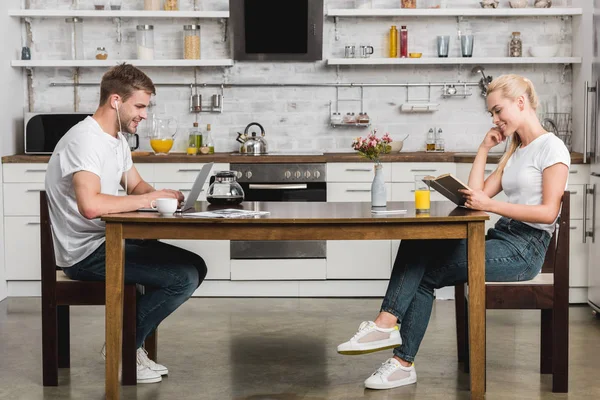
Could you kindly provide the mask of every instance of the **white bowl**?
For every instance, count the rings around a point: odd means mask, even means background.
[[[509,0],[509,6],[512,8],[524,8],[528,6],[528,0]]]
[[[403,141],[392,141],[390,144],[391,148],[390,152],[393,153],[399,152],[402,150],[403,146]]]
[[[534,46],[530,47],[529,51],[532,57],[555,57],[557,54],[559,50],[559,46],[557,45],[551,45],[547,46]]]

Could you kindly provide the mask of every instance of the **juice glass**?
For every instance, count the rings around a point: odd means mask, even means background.
[[[425,178],[425,175],[416,175],[415,178],[415,211],[417,214],[430,212],[430,189],[429,185],[422,180]]]

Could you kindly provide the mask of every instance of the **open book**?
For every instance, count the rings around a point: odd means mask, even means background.
[[[444,174],[437,177],[427,176],[422,180],[427,183],[434,189],[457,205],[460,206],[464,206],[465,200],[462,193],[457,190],[462,189],[470,189],[468,186],[450,174]]]

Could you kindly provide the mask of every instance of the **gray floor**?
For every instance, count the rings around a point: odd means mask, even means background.
[[[386,391],[365,390],[362,383],[391,353],[387,351],[363,356],[341,356],[336,353],[336,345],[352,336],[361,320],[374,318],[380,303],[379,299],[243,299],[193,298],[164,322],[159,331],[159,359],[170,368],[170,375],[162,383],[122,388],[123,399],[195,399],[284,400],[359,399],[469,399],[467,375],[461,372],[455,360],[454,305],[453,301],[436,301],[429,329],[416,362],[419,384]],[[41,328],[39,298],[11,298],[0,303],[0,399],[102,399],[104,394],[104,364],[100,355],[104,334],[104,311],[102,307],[72,307],[72,369],[59,372],[59,387],[42,387],[41,382]],[[488,311],[487,399],[600,399],[600,320],[596,320],[587,306],[571,307],[570,392],[567,396],[551,394],[551,377],[538,375],[539,345],[539,314],[535,312]]]

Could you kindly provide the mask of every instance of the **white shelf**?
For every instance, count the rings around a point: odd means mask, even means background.
[[[437,17],[460,16],[499,17],[509,17],[558,16],[569,16],[582,15],[582,8],[539,8],[532,7],[528,8],[506,8],[494,9],[472,8],[463,9],[459,8],[421,9],[332,9],[327,11],[327,17],[391,17],[395,16],[412,17]]]
[[[448,65],[469,64],[578,64],[582,62],[581,57],[554,57],[550,58],[536,57],[517,57],[513,58],[507,57],[497,57],[449,58],[427,57],[425,58],[331,58],[327,60],[328,65],[439,65],[444,64]]]
[[[114,18],[118,17],[123,18],[229,18],[229,11],[155,11],[133,10],[120,10],[116,11],[108,10],[58,10],[36,9],[19,9],[17,10],[9,10],[9,16],[15,17],[46,18],[66,18],[71,17],[94,18]]]
[[[140,67],[210,67],[214,66],[219,67],[233,66],[233,59],[212,59],[190,60],[139,60],[135,59],[131,60],[115,60],[109,59],[107,60],[14,60],[10,63],[12,67],[66,67],[110,67],[125,62]]]

